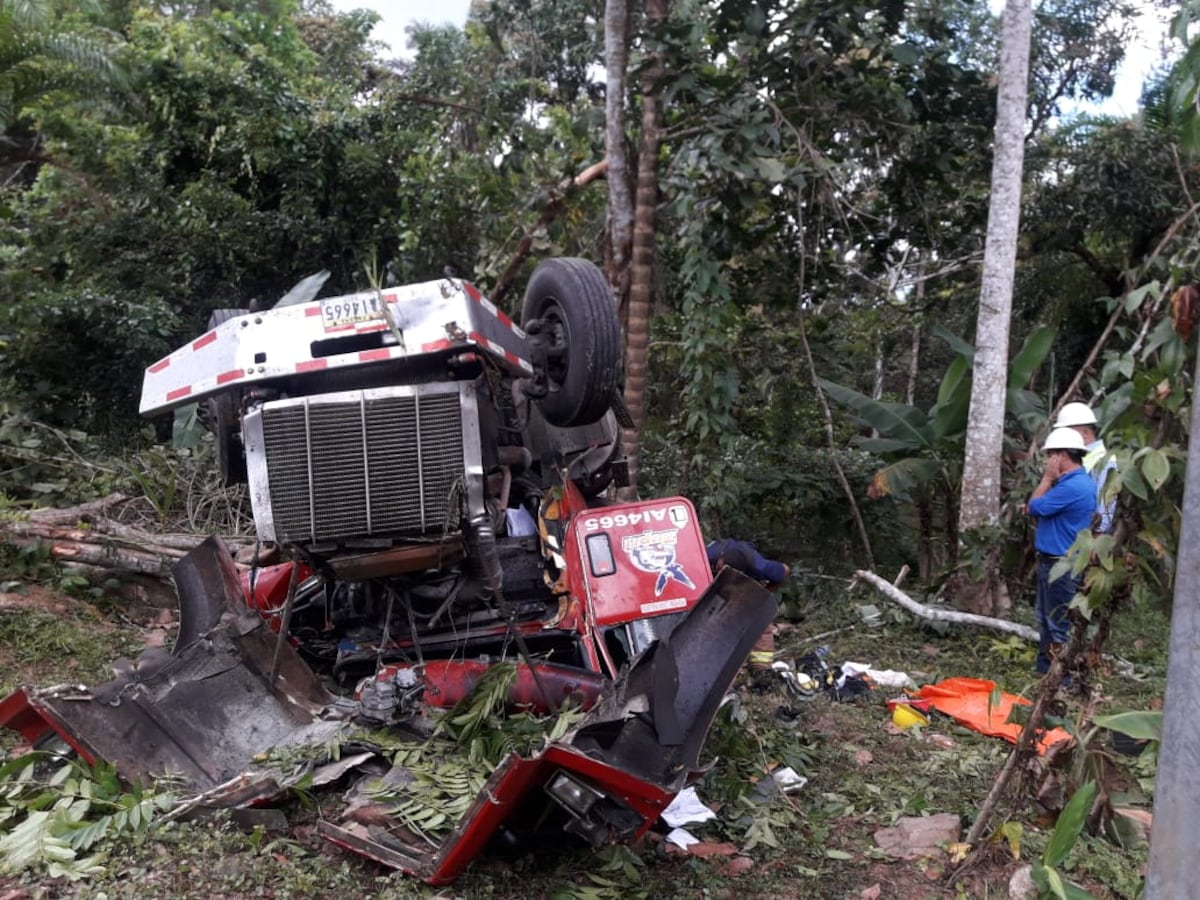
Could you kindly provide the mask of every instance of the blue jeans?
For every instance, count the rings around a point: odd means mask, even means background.
[[[1079,579],[1067,572],[1051,582],[1049,573],[1058,560],[1038,560],[1037,568],[1036,616],[1040,638],[1036,666],[1039,673],[1046,673],[1050,666],[1049,648],[1051,644],[1064,644],[1069,637],[1070,625],[1068,617],[1068,607],[1079,587]]]

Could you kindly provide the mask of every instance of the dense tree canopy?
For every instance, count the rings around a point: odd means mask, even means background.
[[[542,255],[609,257],[604,182],[563,191],[573,177],[605,157],[604,3],[479,2],[465,27],[414,27],[412,59],[385,61],[374,55],[371,12],[337,13],[324,0],[169,4],[112,0],[92,3],[0,4],[0,77],[5,179],[0,232],[0,368],[10,408],[121,443],[144,431],[133,411],[143,365],[200,330],[212,309],[272,302],[303,276],[328,269],[327,292],[434,278],[450,265],[490,289],[524,246]],[[845,509],[853,497],[882,563],[955,558],[930,547],[953,538],[962,437],[951,430],[889,446],[861,404],[835,403],[828,433],[817,385],[839,385],[898,419],[929,416],[969,372],[986,214],[995,104],[996,22],[978,3],[861,4],[686,0],[656,24],[632,4],[625,106],[630,178],[637,168],[646,85],[657,84],[663,97],[657,192],[650,195],[654,229],[641,492],[684,491],[698,500],[712,528],[764,540],[778,552],[817,562],[863,552]],[[1197,177],[1168,114],[1124,121],[1058,119],[1066,101],[1103,97],[1120,58],[1128,9],[1114,0],[1060,0],[1038,6],[1032,53],[1023,222],[1015,281],[1012,348],[1049,325],[1053,340],[1024,385],[1033,405],[1009,417],[1005,522],[1025,486],[1021,453],[1062,391],[1105,396],[1112,428],[1152,428],[1145,406],[1185,402],[1187,352],[1170,319],[1172,293],[1191,278],[1195,223],[1186,215]],[[652,61],[662,60],[662,78],[645,79]],[[1141,431],[1129,452],[1149,447]]]

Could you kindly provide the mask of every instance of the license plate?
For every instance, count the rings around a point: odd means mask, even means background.
[[[366,296],[327,298],[319,300],[324,330],[335,330],[365,322],[384,321],[381,305],[381,298],[377,295]]]

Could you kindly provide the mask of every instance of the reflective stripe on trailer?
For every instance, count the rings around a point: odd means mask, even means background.
[[[491,301],[484,296],[471,283],[463,283],[463,289],[466,294],[499,320],[503,325],[511,330],[514,334],[523,339],[527,336],[524,332],[504,311],[500,309]]]
[[[485,346],[494,353],[503,357],[509,362],[530,373],[534,372],[532,364],[513,353],[498,343],[489,339],[473,331],[469,336],[470,340],[481,346]]]

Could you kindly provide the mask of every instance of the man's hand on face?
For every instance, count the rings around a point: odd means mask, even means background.
[[[1058,478],[1061,473],[1062,465],[1062,454],[1056,451],[1050,453],[1047,459],[1044,474],[1045,477],[1052,480]]]

